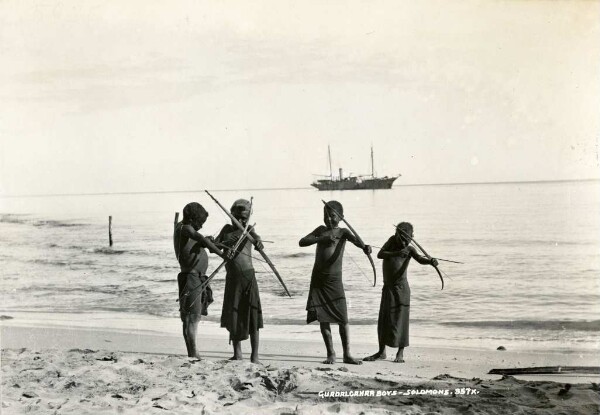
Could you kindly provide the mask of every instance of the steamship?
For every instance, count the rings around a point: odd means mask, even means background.
[[[328,145],[328,155],[330,174],[325,178],[314,181],[311,185],[320,191],[343,190],[387,189],[390,189],[395,181],[401,175],[389,177],[388,176],[380,177],[375,177],[373,148],[371,147],[371,175],[349,175],[344,177],[342,168],[339,168],[339,176],[333,176],[330,147]]]

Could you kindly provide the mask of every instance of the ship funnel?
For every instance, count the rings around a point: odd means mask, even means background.
[[[343,172],[342,168],[339,168],[339,175],[341,181],[343,178]]]

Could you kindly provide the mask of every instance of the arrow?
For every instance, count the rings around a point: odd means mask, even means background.
[[[406,232],[399,228],[397,228],[398,231],[402,233],[402,234],[416,245],[423,253],[429,260],[433,259],[417,241],[411,236]],[[442,285],[441,291],[444,287],[444,280],[440,271],[436,265],[432,265],[436,270],[440,278]]]
[[[291,295],[288,290],[282,278],[277,270],[274,265],[264,251],[264,249],[260,249],[259,252],[263,258],[268,264],[276,276],[289,297],[291,298]],[[235,226],[242,231],[244,231],[244,226],[216,199],[208,190],[204,190],[211,198],[227,215]],[[257,241],[248,233],[247,237],[249,241],[254,245]]]

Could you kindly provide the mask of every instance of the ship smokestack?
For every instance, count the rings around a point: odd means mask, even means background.
[[[339,175],[341,181],[343,179],[343,175],[342,168],[339,168]]]

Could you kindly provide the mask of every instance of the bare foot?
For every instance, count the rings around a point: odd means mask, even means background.
[[[336,355],[334,354],[326,356],[328,358],[321,363],[325,364],[335,364],[336,362]]]
[[[403,348],[399,348],[399,349],[396,355],[394,362],[397,363],[404,363],[403,354]]]
[[[258,364],[262,364],[258,358],[251,358],[251,363]]]
[[[233,355],[235,356],[233,356],[227,360],[234,361],[239,360],[243,360],[243,358],[238,356]]]
[[[350,356],[346,356],[345,358],[344,356],[343,362],[347,364],[359,365],[363,364],[361,360],[357,360],[353,358]]]
[[[385,352],[378,352],[374,354],[363,359],[363,361],[368,361],[368,362],[372,361],[381,360],[385,360],[387,357]]]
[[[394,360],[395,363],[403,363],[405,362],[403,358],[401,357],[396,357]]]

